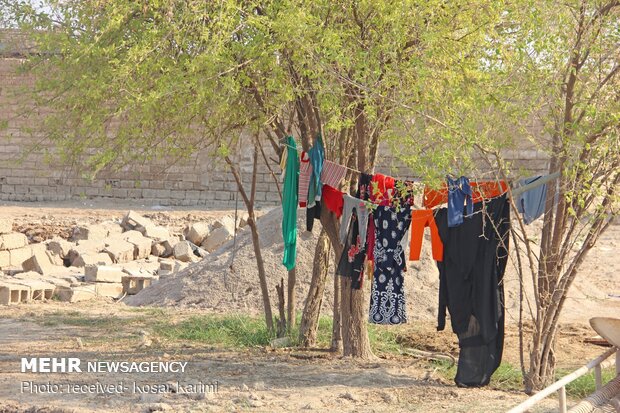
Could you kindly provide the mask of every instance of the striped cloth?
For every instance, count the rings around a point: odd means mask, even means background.
[[[323,169],[321,175],[321,182],[334,188],[339,188],[341,182],[344,178],[346,174],[346,168],[343,166],[335,163],[328,160],[325,160],[323,164]]]
[[[312,173],[312,167],[309,156],[306,152],[302,152],[301,155],[300,169],[298,191],[298,198],[300,207],[307,207],[308,192],[310,180]]]

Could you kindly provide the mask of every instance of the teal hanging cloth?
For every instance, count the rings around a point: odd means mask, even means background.
[[[315,201],[321,199],[322,191],[322,184],[320,181],[325,155],[325,151],[321,134],[318,134],[312,148],[307,152],[310,158],[310,162],[312,166],[312,172],[310,180],[307,207],[311,208],[315,205]]]
[[[296,255],[297,226],[298,188],[298,183],[300,164],[295,142],[292,136],[286,137],[287,153],[287,157],[282,198],[283,219],[282,224],[282,232],[284,243],[284,255],[282,263],[289,271],[295,267]]]

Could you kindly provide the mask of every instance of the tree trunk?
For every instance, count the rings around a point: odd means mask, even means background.
[[[364,359],[370,359],[374,357],[370,345],[367,328],[367,309],[368,301],[364,289],[351,289],[352,279],[348,277],[341,277],[341,295],[342,299],[341,308],[343,339],[343,355]]]
[[[524,378],[525,392],[528,394],[532,394],[537,391],[542,389],[551,384],[555,378],[555,356],[554,352],[555,338],[555,330],[552,337],[543,337],[542,324],[537,322],[535,326],[535,330],[532,337],[532,349],[530,352],[530,363],[529,370]],[[549,340],[549,344],[545,345],[545,339]]]
[[[277,337],[284,337],[286,333],[287,329],[287,323],[285,311],[284,286],[284,280],[282,277],[279,285],[276,285],[276,290],[278,302],[279,318],[276,318],[277,332]]]
[[[374,357],[371,350],[367,327],[368,321],[368,299],[363,289],[351,289],[352,281],[349,277],[341,277],[341,314],[343,346],[343,355],[364,359],[370,359]],[[373,169],[369,161],[370,142],[367,124],[362,101],[358,103],[354,110],[356,116],[355,127],[355,146],[357,150],[357,168],[361,171],[367,172]]]
[[[273,319],[264,263],[260,246],[260,239],[258,229],[256,224],[256,220],[254,208],[256,187],[258,152],[257,140],[254,143],[254,151],[252,177],[250,197],[246,192],[242,182],[238,167],[228,156],[225,159],[235,180],[239,191],[245,203],[248,214],[248,225],[251,229],[252,241],[254,250],[262,296],[267,329],[272,333],[274,328],[273,323]]]
[[[332,341],[331,350],[337,352],[341,351],[343,343],[342,318],[342,303],[340,278],[335,272],[334,277],[334,301],[333,314]],[[321,220],[322,226],[334,251],[335,263],[335,268],[337,268],[338,262],[343,250],[338,233],[338,221],[334,214],[329,213],[326,208],[322,208],[321,213]]]
[[[334,292],[333,315],[332,335],[331,346],[331,350],[338,353],[342,352],[343,347],[342,332],[341,302],[341,288],[339,276],[334,272]]]
[[[300,345],[304,347],[311,347],[316,345],[317,335],[320,313],[329,267],[329,257],[331,250],[328,237],[324,229],[322,229],[318,239],[315,251],[315,258],[311,283],[302,316],[300,328]]]
[[[251,230],[252,239],[257,265],[260,284],[264,308],[266,325],[269,331],[273,331],[273,319],[267,283],[263,257],[260,247],[259,235],[254,215],[253,209],[248,211],[249,216],[248,219],[248,225]]]
[[[287,294],[287,298],[288,302],[287,304],[288,330],[292,331],[296,324],[296,294],[295,290],[296,282],[296,267],[288,271],[287,287],[288,289]]]

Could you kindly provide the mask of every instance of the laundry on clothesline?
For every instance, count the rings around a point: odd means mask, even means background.
[[[282,230],[284,245],[283,265],[289,270],[295,268],[296,256],[297,229],[298,190],[299,162],[295,146],[295,141],[290,135],[287,139],[287,144],[289,145],[286,163],[282,202],[283,215]]]
[[[522,213],[524,223],[528,225],[543,215],[545,211],[546,196],[547,190],[547,184],[543,184],[539,186],[524,192],[518,195],[515,200],[518,212]],[[521,187],[541,179],[542,175],[519,180],[516,187]]]
[[[406,260],[420,260],[425,231],[429,227],[432,254],[440,273],[437,328],[444,330],[448,312],[452,329],[458,337],[460,352],[455,382],[460,386],[476,387],[486,385],[501,361],[504,335],[504,316],[503,277],[508,256],[510,221],[508,185],[505,181],[472,181],[463,176],[456,179],[449,177],[438,191],[424,186],[421,210],[414,207],[414,196],[417,183],[396,179],[387,175],[358,173],[356,197],[340,190],[342,182],[350,169],[326,159],[321,137],[317,136],[312,148],[298,156],[293,138],[287,139],[288,152],[286,159],[283,200],[283,233],[285,248],[283,263],[289,268],[295,267],[296,206],[306,207],[308,231],[322,214],[333,213],[340,221],[339,237],[344,246],[335,273],[351,279],[351,289],[363,288],[365,277],[370,279],[369,323],[392,325],[406,323],[408,319],[405,289]],[[517,207],[528,224],[545,212],[546,183],[552,176],[530,178],[520,181],[514,196]],[[409,255],[404,253],[409,242]],[[538,181],[543,184],[529,186]]]
[[[310,157],[307,152],[303,151],[300,157],[300,168],[298,188],[298,195],[299,207],[307,207],[309,185],[312,174],[312,166],[310,162]]]

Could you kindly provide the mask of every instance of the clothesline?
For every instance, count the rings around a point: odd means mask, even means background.
[[[292,146],[285,143],[280,143],[280,145],[289,147],[290,148],[297,150],[297,152],[303,152],[303,149],[302,149],[295,147]],[[362,172],[356,169],[349,167],[345,165],[340,165],[344,168],[352,171],[358,173],[362,173]]]
[[[532,189],[536,188],[553,180],[560,176],[560,172],[555,172],[555,173],[542,177],[531,183],[514,189],[512,192],[513,197],[517,197],[519,195]]]
[[[561,172],[556,172],[546,176],[544,176],[529,184],[515,188],[512,192],[512,196],[515,197],[523,193],[536,188],[549,182],[559,177]],[[297,152],[301,152],[304,150],[299,148],[289,145],[285,143],[279,143],[282,145],[297,150]],[[362,173],[362,172],[354,168],[349,167],[345,165],[340,165],[344,168],[352,171],[358,173]],[[471,182],[477,182],[476,180]]]

